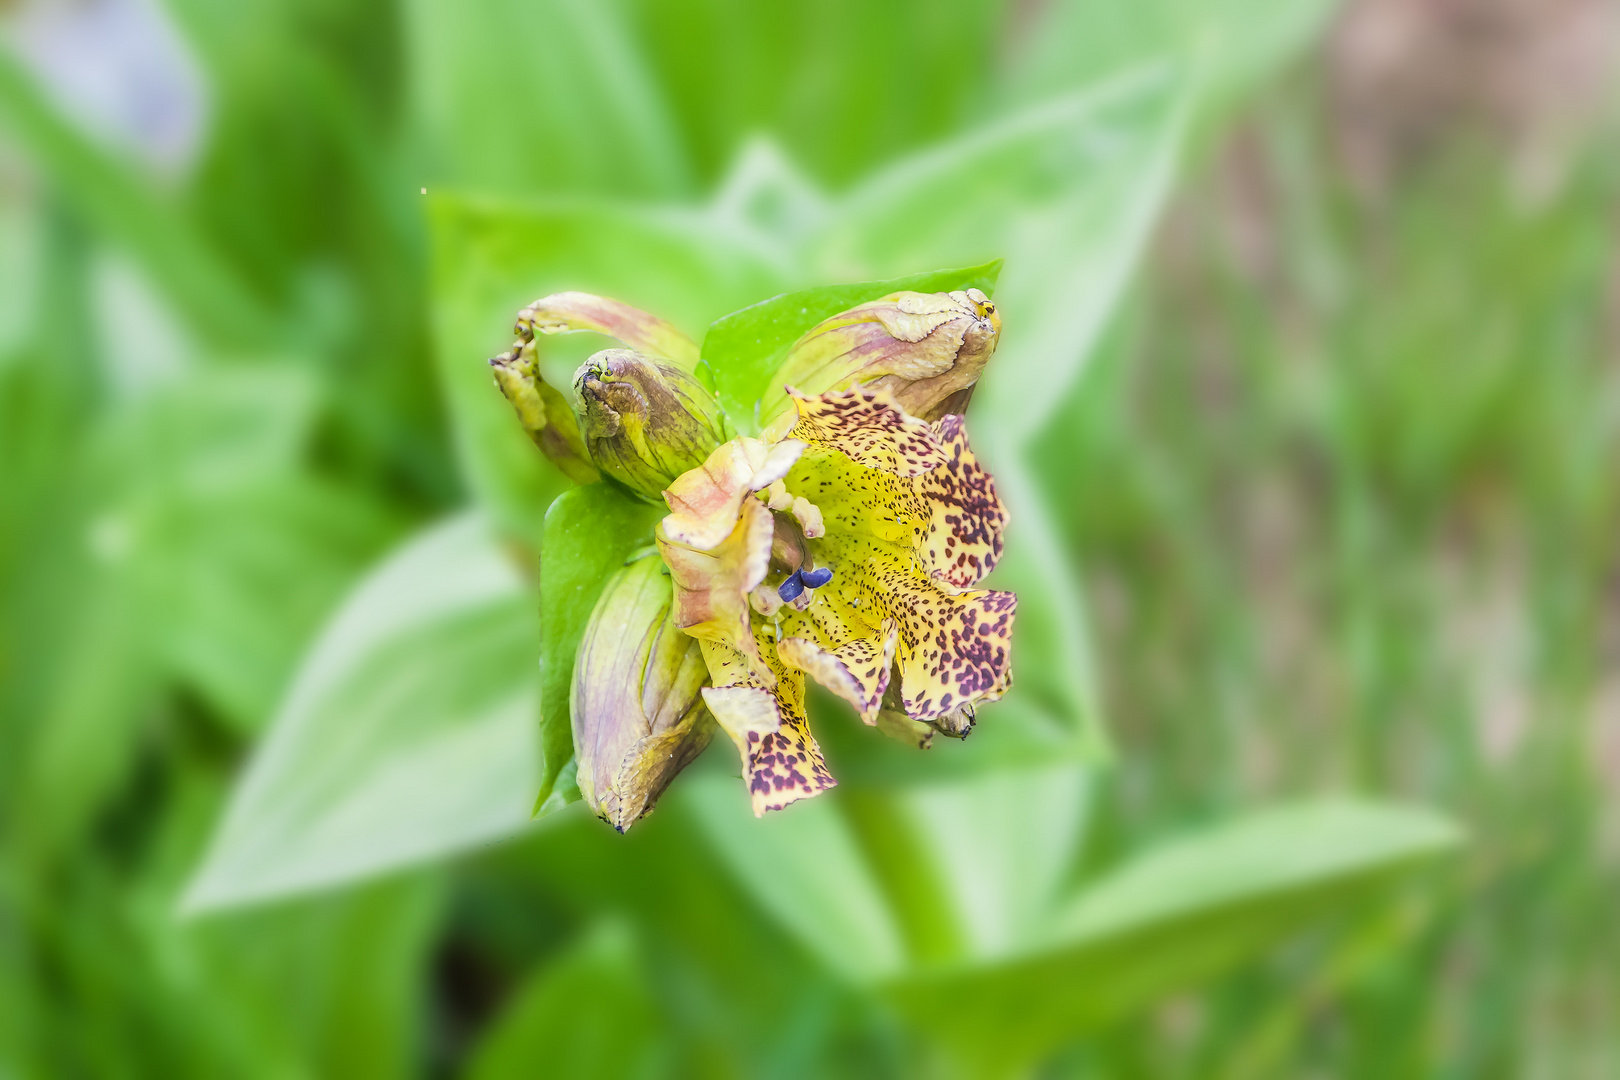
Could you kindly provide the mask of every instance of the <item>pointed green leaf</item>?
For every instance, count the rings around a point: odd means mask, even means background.
[[[235,791],[201,866],[189,884],[184,903],[191,910],[215,908],[342,883],[523,830],[538,777],[535,731],[538,632],[531,592],[486,520],[469,514],[432,527],[386,560],[353,591],[307,653],[287,696]]]
[[[1022,946],[995,960],[915,972],[890,983],[891,1000],[913,1023],[949,1045],[975,1075],[1016,1075],[1076,1036],[1260,954],[1313,922],[1359,908],[1374,888],[1455,849],[1461,836],[1453,824],[1428,810],[1391,804],[1342,800],[1264,810],[1206,831],[1165,842],[1094,882],[1047,918]]]

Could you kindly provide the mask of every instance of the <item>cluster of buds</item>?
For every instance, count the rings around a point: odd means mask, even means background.
[[[757,814],[833,785],[802,705],[806,675],[850,701],[865,722],[921,747],[936,734],[965,737],[980,703],[997,700],[1010,685],[1009,649],[1015,597],[975,587],[999,558],[1006,516],[991,479],[973,457],[960,415],[999,339],[1000,317],[986,294],[970,289],[950,293],[899,292],[853,308],[814,327],[790,347],[758,408],[763,437],[737,436],[713,395],[696,376],[699,347],[672,325],[623,304],[583,293],[561,293],[535,302],[520,313],[514,347],[491,361],[496,381],[537,446],[577,483],[606,482],[670,509],[654,534],[658,558],[644,552],[605,584],[575,659],[570,707],[580,793],[591,809],[621,831],[636,822],[719,727],[736,743]],[[574,376],[574,402],[540,379],[535,336],[576,331],[603,333],[624,345],[592,355]]]

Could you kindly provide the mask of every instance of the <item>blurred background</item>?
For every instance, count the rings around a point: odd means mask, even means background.
[[[473,1076],[1613,1077],[1620,1074],[1620,385],[1616,65],[1620,11],[1610,0],[834,0],[804,7],[725,0],[0,0],[0,1077]],[[759,823],[748,814],[729,746],[717,746],[623,839],[575,807],[529,820],[540,771],[536,700],[538,522],[563,481],[533,454],[486,374],[519,305],[561,287],[604,292],[665,315],[696,336],[719,315],[790,288],[968,265],[999,256],[1006,335],[969,422],[1015,513],[1007,582],[1021,591],[1016,690],[966,743],[907,753],[819,703],[817,726],[841,787]],[[598,343],[567,340],[546,361],[564,375]]]

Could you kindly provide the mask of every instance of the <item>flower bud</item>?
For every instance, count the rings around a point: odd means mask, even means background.
[[[519,340],[512,349],[490,360],[496,385],[514,408],[523,427],[537,447],[571,479],[578,483],[591,483],[601,479],[598,470],[591,464],[573,412],[566,398],[539,377],[532,340]]]
[[[595,813],[623,833],[647,812],[667,785],[707,744],[715,727],[699,692],[710,680],[699,642],[681,631],[671,618],[672,586],[660,559],[646,556],[617,572],[606,585],[593,611],[576,657],[570,700],[578,785],[583,799]]]
[[[978,288],[946,293],[898,292],[841,313],[818,324],[791,346],[761,402],[760,415],[764,423],[793,414],[784,387],[791,386],[802,394],[814,395],[861,386],[888,390],[900,406],[912,415],[930,421],[963,409],[998,341],[1001,321],[994,305]]]
[[[724,415],[711,393],[688,372],[623,348],[596,353],[579,370],[575,379],[581,429],[591,457],[597,467],[645,499],[660,502],[663,491],[681,474],[698,467],[726,438]]]

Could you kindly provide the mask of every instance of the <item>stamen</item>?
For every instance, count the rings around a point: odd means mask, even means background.
[[[802,579],[801,572],[796,570],[793,574],[786,579],[778,588],[778,596],[785,602],[791,602],[799,597],[805,589],[805,584]]]
[[[828,567],[822,567],[807,571],[801,570],[798,574],[805,588],[815,589],[824,586],[829,582],[833,575],[832,569]]]
[[[797,497],[792,500],[791,506],[792,514],[799,523],[806,537],[815,538],[823,536],[825,531],[823,516],[819,508],[802,497]]]
[[[776,511],[785,511],[794,505],[794,497],[787,493],[783,481],[777,480],[760,494],[765,497],[771,510]]]

